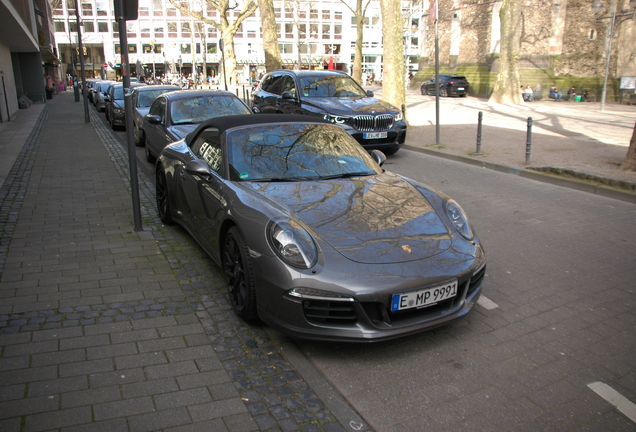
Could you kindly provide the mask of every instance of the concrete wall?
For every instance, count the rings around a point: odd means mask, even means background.
[[[9,116],[13,116],[18,109],[17,96],[14,84],[15,81],[11,59],[11,54],[9,48],[5,45],[0,43],[0,122],[8,122]],[[7,113],[7,104],[9,108]],[[4,87],[2,84],[4,80]]]

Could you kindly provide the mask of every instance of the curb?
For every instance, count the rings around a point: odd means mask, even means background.
[[[522,168],[473,159],[466,156],[449,154],[438,151],[405,144],[403,147],[405,149],[475,166],[485,168],[504,173],[518,175],[518,176],[559,186],[573,189],[593,194],[636,204],[636,192],[633,190],[624,190],[609,186],[615,179],[605,179],[597,176],[593,178],[586,177],[587,173],[580,173],[574,170],[565,169],[556,167],[534,167]],[[570,178],[562,176],[562,174],[579,176],[597,182],[603,182],[603,184],[595,184],[576,178]],[[636,188],[635,182],[630,182],[615,180],[617,182]]]

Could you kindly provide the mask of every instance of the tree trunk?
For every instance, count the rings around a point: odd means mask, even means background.
[[[520,90],[520,80],[518,67],[520,56],[521,12],[521,0],[503,0],[500,12],[501,29],[500,40],[500,46],[499,69],[492,94],[489,100],[497,103],[517,105],[523,102]]]
[[[399,108],[405,104],[405,75],[403,33],[403,21],[401,7],[401,2],[393,0],[380,0],[382,19],[382,27],[384,47],[382,80],[383,92],[383,100]]]
[[[352,76],[360,85],[364,85],[367,83],[362,82],[362,60],[363,56],[362,52],[364,28],[364,19],[366,12],[371,0],[366,0],[366,4],[362,5],[365,0],[356,0],[356,7],[354,10],[347,2],[347,0],[340,0],[354,15],[356,24],[356,37],[352,75]]]
[[[356,38],[354,58],[352,76],[360,85],[364,85],[367,83],[362,82],[362,46],[363,40],[364,20],[364,16],[361,12],[360,14],[356,13],[355,20],[356,18]],[[356,11],[360,10],[360,7],[362,0],[357,0],[357,6]]]
[[[277,31],[273,1],[274,0],[258,0],[260,11],[263,36],[263,44],[265,59],[265,67],[267,72],[281,68],[282,64],[279,46],[277,36]]]
[[[620,167],[621,170],[630,171],[636,171],[636,124],[635,122],[633,133],[630,142],[629,148],[626,156]]]

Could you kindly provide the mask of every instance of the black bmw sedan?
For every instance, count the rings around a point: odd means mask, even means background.
[[[277,70],[269,73],[263,77],[257,89],[253,92],[252,103],[253,110],[258,113],[306,114],[320,117],[342,127],[367,150],[378,149],[387,154],[392,154],[398,151],[405,141],[407,128],[401,110],[392,105],[373,97],[373,92],[364,90],[357,82],[344,72],[333,70],[311,70],[307,71],[287,70]]]

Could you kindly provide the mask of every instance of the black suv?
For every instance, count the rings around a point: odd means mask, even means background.
[[[252,106],[255,113],[265,113],[307,114],[321,117],[341,126],[367,150],[378,149],[388,154],[394,154],[404,144],[407,127],[401,111],[397,108],[374,97],[372,91],[366,91],[346,73],[332,70],[321,71],[309,70],[302,71],[292,70],[276,70],[265,75],[252,95]]]
[[[444,97],[453,95],[457,95],[464,98],[467,94],[469,89],[469,84],[467,80],[464,76],[456,75],[439,75],[439,81],[440,97]],[[422,83],[421,88],[421,95],[434,95],[436,91],[435,76],[429,80]]]

